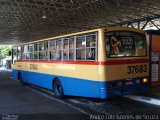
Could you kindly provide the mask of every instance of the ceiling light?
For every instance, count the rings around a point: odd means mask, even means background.
[[[43,12],[42,18],[44,19],[48,18],[47,17],[44,11]]]
[[[43,15],[42,18],[45,19],[48,17],[45,15]]]

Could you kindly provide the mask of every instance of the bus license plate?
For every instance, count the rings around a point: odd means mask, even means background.
[[[132,81],[128,81],[124,83],[126,84],[124,85],[132,85]]]

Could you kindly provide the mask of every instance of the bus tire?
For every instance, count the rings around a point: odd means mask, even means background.
[[[59,79],[55,79],[53,83],[53,89],[54,93],[57,98],[64,98],[64,94],[62,85],[60,80]]]
[[[23,81],[21,73],[18,73],[18,80],[19,80],[21,85],[25,85],[27,84]]]

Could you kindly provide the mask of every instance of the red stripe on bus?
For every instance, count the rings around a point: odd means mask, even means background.
[[[98,65],[99,63],[100,62],[90,61],[66,61],[52,60],[49,61],[45,60],[17,60],[17,62],[26,62],[39,63],[53,63],[66,64],[80,64],[93,65]]]
[[[100,63],[103,65],[116,65],[127,64],[131,64],[142,63],[146,63],[150,61],[147,59],[133,59],[129,60],[109,60],[105,62]]]
[[[17,62],[30,62],[34,63],[32,62],[37,63],[52,63],[67,64],[77,64],[92,65],[114,65],[129,64],[144,63],[146,63],[150,61],[147,59],[132,59],[130,60],[113,60],[101,61],[97,62],[93,61],[65,61],[51,60],[50,61],[44,60],[17,60]]]

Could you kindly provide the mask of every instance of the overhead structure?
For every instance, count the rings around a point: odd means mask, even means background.
[[[35,40],[49,37],[78,31],[95,28],[100,27],[118,25],[124,25],[133,26],[130,21],[143,20],[147,18],[151,20],[152,18],[156,18],[160,17],[160,4],[159,0],[0,0],[0,44],[14,44],[26,42]]]
[[[157,17],[148,17],[136,20],[125,22],[113,24],[112,26],[118,26],[116,25],[120,26],[123,26],[135,28],[143,30],[149,30],[147,29],[152,30],[160,30],[160,17],[159,16]]]

